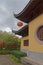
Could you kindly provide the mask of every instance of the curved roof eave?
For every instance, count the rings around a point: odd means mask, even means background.
[[[28,19],[28,18],[26,18],[27,15],[29,17],[29,14],[31,16],[31,12],[35,9],[35,7],[38,7],[38,5],[40,4],[40,1],[42,4],[43,0],[30,0],[29,2],[26,6],[19,14],[14,14],[15,17],[18,18],[19,20],[21,20],[21,21],[26,21],[26,20],[23,20],[23,17],[24,19]],[[36,9],[37,9],[37,8]]]
[[[26,25],[19,30],[18,31],[12,30],[12,32],[19,35],[24,36],[24,32],[25,34],[24,30],[27,31],[28,31],[28,25]],[[27,32],[26,33],[27,35]]]

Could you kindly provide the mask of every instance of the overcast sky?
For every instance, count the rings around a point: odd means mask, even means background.
[[[26,6],[29,1],[30,0],[0,0],[0,30],[4,30],[2,31],[6,30],[7,32],[10,31],[12,30],[10,29],[18,30],[20,28],[17,26],[17,22],[19,22],[19,19],[18,21],[15,17],[14,19],[13,13],[17,14],[22,11],[25,6]],[[24,24],[25,26],[25,23]]]

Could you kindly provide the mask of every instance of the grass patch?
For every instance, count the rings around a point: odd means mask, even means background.
[[[22,62],[20,60],[20,58],[19,58],[14,55],[11,54],[9,55],[12,60],[16,62],[20,62],[18,63]]]

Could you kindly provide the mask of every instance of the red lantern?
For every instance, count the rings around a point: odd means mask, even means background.
[[[18,26],[20,27],[24,25],[23,24],[22,22],[18,22],[17,25]]]

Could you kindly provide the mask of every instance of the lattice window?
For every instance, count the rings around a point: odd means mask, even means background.
[[[37,36],[39,39],[39,40],[43,41],[43,26],[40,26],[37,31]]]

